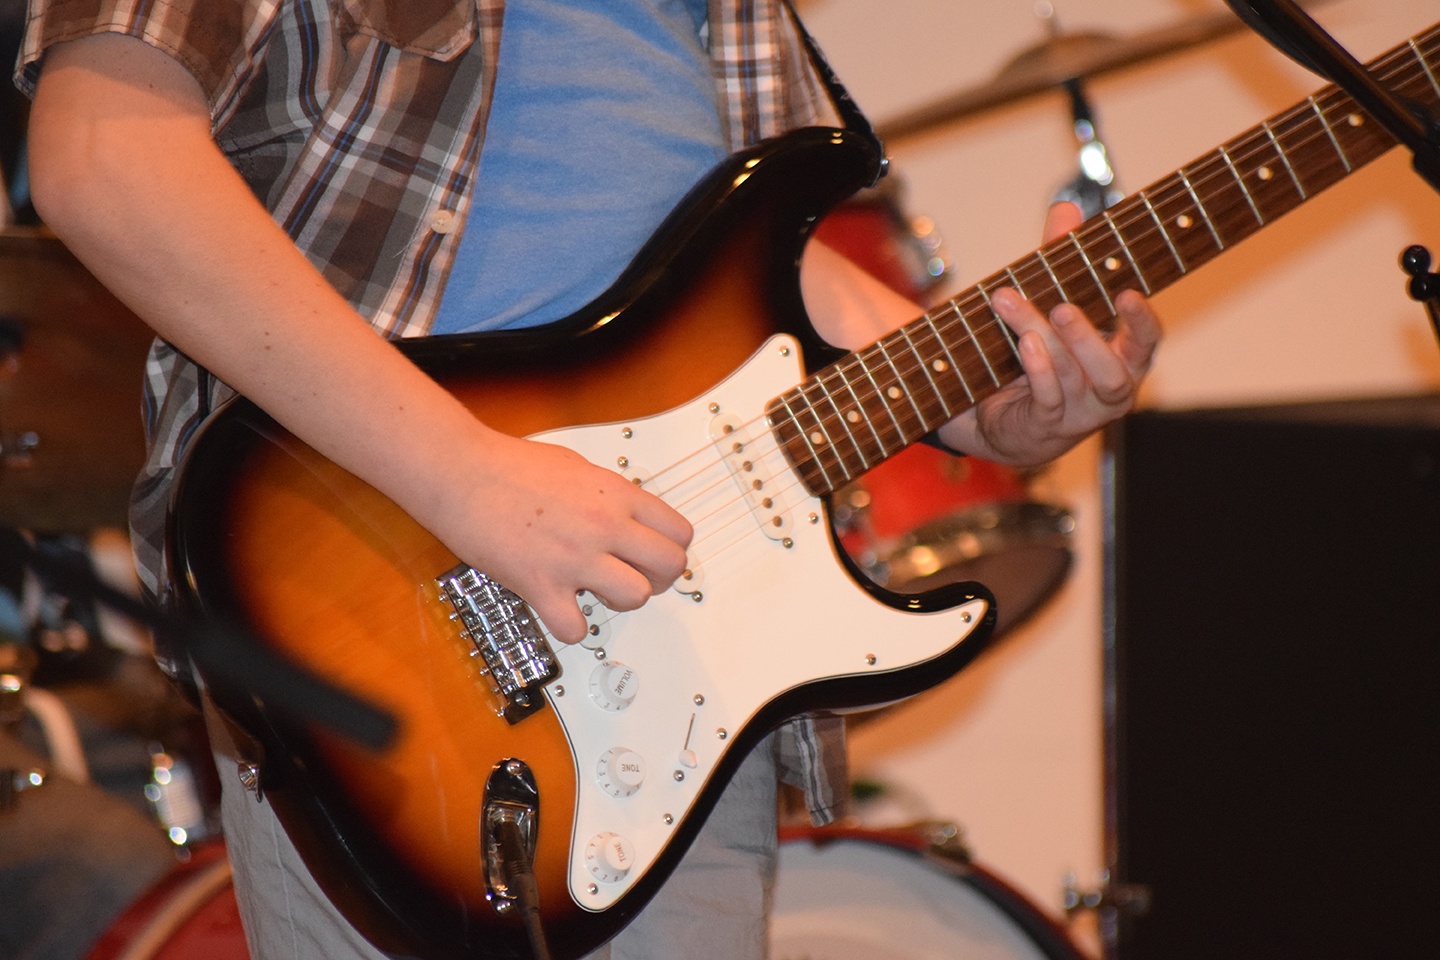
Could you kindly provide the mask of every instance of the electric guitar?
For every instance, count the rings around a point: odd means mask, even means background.
[[[1393,146],[1392,137],[1333,86],[1229,142],[865,349],[843,354],[813,333],[800,300],[797,262],[814,223],[839,201],[877,178],[883,163],[869,137],[831,129],[802,129],[730,158],[689,195],[612,289],[579,315],[534,331],[404,341],[398,347],[495,428],[565,445],[660,495],[692,520],[696,533],[685,578],[637,611],[618,615],[582,594],[591,634],[577,646],[553,643],[520,598],[457,559],[387,499],[306,447],[243,399],[219,411],[196,440],[176,488],[171,535],[174,581],[192,612],[240,621],[268,647],[401,718],[396,744],[378,753],[278,716],[260,690],[216,689],[217,699],[264,747],[263,788],[329,896],[382,949],[437,958],[529,956],[516,858],[533,860],[539,923],[556,957],[577,957],[614,935],[647,902],[673,868],[745,751],[788,716],[903,699],[953,675],[983,647],[993,619],[992,599],[980,584],[951,584],[913,597],[888,592],[857,572],[835,542],[826,499],[837,489],[1022,374],[1013,337],[990,309],[991,291],[1013,285],[1045,311],[1065,300],[1108,318],[1119,290],[1159,291]],[[1375,72],[1409,99],[1436,104],[1438,26],[1377,60]]]

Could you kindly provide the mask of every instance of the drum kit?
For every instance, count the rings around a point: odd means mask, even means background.
[[[150,338],[145,326],[103,288],[43,226],[0,230],[0,529],[73,533],[123,525],[129,488],[144,455],[138,393]],[[1061,928],[954,842],[955,832],[928,825],[887,830],[796,829],[783,836],[771,950],[779,958],[993,957],[1008,960],[1078,960],[1082,955]],[[832,505],[840,545],[863,574],[902,594],[962,580],[979,580],[997,595],[1001,634],[1047,601],[1068,574],[1074,521],[1066,508],[1034,499],[1034,476],[974,458],[960,458],[922,444],[902,452],[838,493]],[[1189,18],[1175,26],[1126,38],[1097,33],[1058,33],[1016,57],[993,79],[877,125],[889,144],[930,132],[955,120],[1208,41],[1241,26],[1233,16]],[[128,909],[95,945],[87,960],[175,960],[202,955],[214,960],[246,960],[246,953],[222,838],[180,837],[184,854],[168,877]],[[894,176],[887,185],[857,196],[821,223],[817,234],[892,286],[923,304],[951,272],[932,223],[905,215]],[[21,793],[44,791],[44,771],[0,770],[0,818]],[[149,787],[160,797],[173,774],[156,767]]]

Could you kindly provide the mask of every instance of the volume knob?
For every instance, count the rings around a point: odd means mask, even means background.
[[[608,711],[620,711],[630,706],[636,695],[638,683],[638,677],[634,670],[620,662],[607,660],[596,666],[590,677],[589,690],[592,699],[602,708]]]

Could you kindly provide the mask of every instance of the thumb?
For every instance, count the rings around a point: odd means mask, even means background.
[[[1083,221],[1083,216],[1078,206],[1071,201],[1060,201],[1051,205],[1047,213],[1044,226],[1043,241],[1047,243],[1078,227]]]

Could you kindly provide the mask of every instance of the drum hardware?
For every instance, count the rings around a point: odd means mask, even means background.
[[[187,848],[194,843],[214,837],[219,832],[215,817],[203,798],[197,773],[190,761],[183,756],[173,754],[157,743],[150,746],[151,768],[149,781],[143,788],[144,795],[151,805],[155,816],[169,839],[176,847]]]
[[[1080,77],[1065,80],[1063,86],[1069,98],[1073,134],[1078,146],[1078,173],[1057,191],[1053,201],[1067,201],[1076,205],[1087,220],[1120,201],[1124,195],[1116,186],[1115,173],[1106,147],[1099,136],[1094,113]],[[1052,5],[1047,2],[1037,5],[1037,11],[1044,18],[1052,38],[1061,35]]]
[[[38,435],[30,430],[17,435],[0,431],[0,468],[9,469],[19,469],[30,466],[33,462],[35,452],[40,443]]]
[[[1149,912],[1152,900],[1151,890],[1147,885],[1118,883],[1113,881],[1107,869],[1100,872],[1100,884],[1097,888],[1082,889],[1075,874],[1067,874],[1063,889],[1063,907],[1067,923],[1083,912],[1092,913],[1098,918],[1105,942],[1114,944],[1120,920],[1143,917]]]
[[[40,769],[0,768],[0,814],[10,810],[16,805],[20,793],[42,786],[46,783],[46,772]]]
[[[36,655],[28,645],[12,642],[0,642],[0,730],[13,729],[25,716],[24,695],[35,665]]]
[[[952,121],[1015,102],[1037,94],[1063,87],[1068,81],[1099,76],[1195,47],[1238,31],[1245,26],[1234,14],[1227,12],[1186,18],[1175,24],[1123,38],[1107,32],[1090,31],[1058,34],[1022,51],[1006,63],[990,81],[941,98],[876,125],[878,135],[891,146],[904,139],[921,135]]]
[[[78,532],[125,525],[130,488],[144,460],[144,442],[139,387],[153,333],[122,305],[44,227],[16,227],[0,230],[0,526],[49,532]]]

